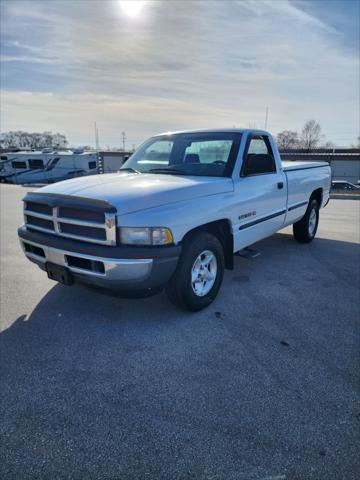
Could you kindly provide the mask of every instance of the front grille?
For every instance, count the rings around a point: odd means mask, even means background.
[[[106,233],[104,229],[95,227],[82,226],[74,224],[70,224],[59,222],[59,229],[61,233],[65,233],[73,235],[82,236],[88,237],[94,239],[98,239],[104,241],[106,240]]]
[[[28,196],[32,195],[31,200],[26,199],[24,204],[25,208],[24,212],[25,224],[29,229],[50,233],[59,236],[77,239],[83,241],[108,245],[116,245],[116,217],[113,208],[108,205],[102,211],[102,205],[97,202],[94,208],[91,208],[91,201],[83,207],[73,206],[54,205],[55,201],[51,198],[48,204],[39,200],[33,201],[33,197],[37,194],[28,194]]]
[[[54,231],[54,224],[52,220],[48,220],[31,215],[26,215],[26,221],[27,225],[34,227],[39,227],[47,230]]]
[[[52,209],[49,205],[32,202],[26,202],[26,210],[33,212],[41,213],[47,215],[52,215]]]
[[[73,219],[79,219],[87,221],[97,222],[103,224],[105,221],[105,216],[103,212],[100,212],[69,207],[59,207],[59,216],[64,218]]]

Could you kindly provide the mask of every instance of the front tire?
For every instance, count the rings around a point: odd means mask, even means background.
[[[200,310],[208,306],[216,297],[222,282],[224,270],[224,255],[223,248],[219,240],[212,234],[205,232],[199,232],[187,238],[184,243],[182,253],[176,270],[166,289],[167,296],[173,304],[187,310],[196,311]]]
[[[319,218],[319,205],[317,200],[313,199],[309,203],[308,207],[302,219],[294,224],[293,225],[293,230],[294,236],[297,241],[301,243],[307,243],[311,242],[314,238],[316,234],[318,226]]]

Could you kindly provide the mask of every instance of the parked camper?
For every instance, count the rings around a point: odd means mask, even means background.
[[[1,154],[0,161],[0,181],[3,182],[19,184],[32,183],[51,183],[76,177],[94,174],[98,173],[98,164],[97,153],[93,152],[85,152],[79,149],[71,151],[56,151],[47,148],[37,152],[31,151],[9,152]]]

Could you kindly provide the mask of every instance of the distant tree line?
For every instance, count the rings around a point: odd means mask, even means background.
[[[66,147],[68,143],[66,137],[59,133],[46,132],[40,133],[32,133],[21,131],[10,131],[0,135],[0,147],[3,149],[9,148],[20,149],[27,149],[32,150],[36,149],[51,148],[58,149]]]
[[[32,133],[21,131],[10,131],[0,135],[0,149],[27,149],[31,150],[47,148],[61,149],[68,147],[68,142],[64,134],[48,132],[38,133]],[[276,138],[278,148],[281,150],[297,149],[312,150],[318,148],[333,148],[336,146],[330,141],[324,142],[324,136],[321,132],[320,124],[313,119],[306,122],[300,133],[296,131],[286,130],[279,133]],[[360,148],[360,136],[357,145],[352,145],[353,148]],[[92,150],[92,147],[86,145],[85,150]]]
[[[313,119],[306,122],[301,132],[287,130],[280,132],[277,136],[277,145],[280,150],[299,149],[309,150],[308,151],[318,148],[334,148],[335,146],[331,141],[324,142],[324,136],[321,132],[320,124]]]

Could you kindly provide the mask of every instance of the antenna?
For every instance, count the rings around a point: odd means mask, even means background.
[[[126,133],[123,131],[121,135],[122,135],[123,150],[125,153],[125,147]]]
[[[265,130],[267,130],[268,120],[269,108],[267,105],[266,109],[265,120]]]

